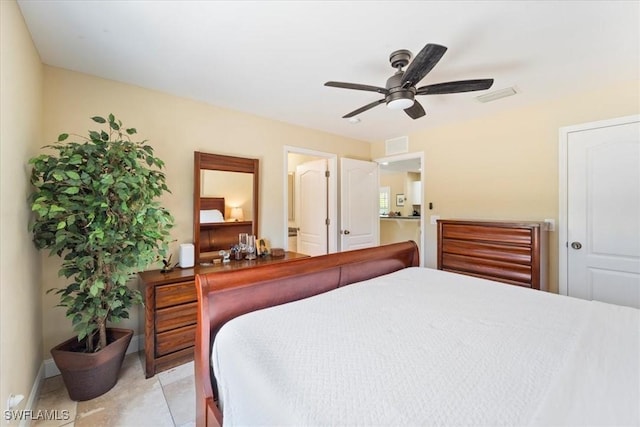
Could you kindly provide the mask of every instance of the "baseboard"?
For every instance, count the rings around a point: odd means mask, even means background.
[[[40,391],[42,385],[45,379],[45,366],[44,361],[40,366],[33,385],[26,403],[24,407],[25,413],[31,413],[28,411],[33,411],[35,412]],[[31,424],[31,420],[26,417],[22,417],[19,424],[19,427],[26,427]]]
[[[126,354],[136,353],[139,351],[144,349],[144,334],[141,334],[133,336],[129,345],[127,349]],[[44,378],[48,378],[61,374],[54,362],[50,357],[49,359],[44,360],[43,364],[44,368]]]

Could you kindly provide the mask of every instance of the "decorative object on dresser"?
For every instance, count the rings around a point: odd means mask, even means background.
[[[534,222],[454,220],[438,219],[437,269],[444,270],[541,290],[547,290],[547,259],[548,243],[547,234],[543,229],[544,222]]]
[[[31,179],[34,189],[29,198],[34,217],[30,225],[36,247],[63,257],[58,275],[69,279],[68,286],[54,290],[60,297],[59,306],[64,307],[77,335],[52,349],[52,355],[72,400],[88,400],[102,395],[116,384],[124,356],[133,334],[132,330],[109,328],[112,324],[129,317],[129,308],[142,301],[140,293],[126,284],[132,275],[165,257],[173,219],[169,212],[160,206],[157,200],[167,189],[162,160],[154,156],[153,148],[145,142],[131,141],[136,129],[123,127],[122,122],[110,114],[106,119],[99,116],[91,117],[94,122],[105,125],[103,129],[88,131],[88,137],[73,135],[81,141],[64,143],[70,135],[60,134],[57,144],[46,147],[49,151],[30,160],[32,166]],[[170,257],[164,261],[165,268],[170,268]]]
[[[267,238],[261,238],[258,240],[257,253],[260,256],[266,256],[270,254],[270,244]]]
[[[218,258],[220,250],[228,250],[238,242],[238,233],[258,234],[259,202],[259,160],[239,157],[198,152],[194,152],[194,235],[195,263],[208,263]]]
[[[180,244],[179,251],[179,266],[182,268],[190,268],[194,266],[194,245],[191,243]]]
[[[145,350],[143,354],[146,378],[151,377],[157,373],[192,360],[196,326],[196,306],[195,275],[200,274],[213,274],[226,271],[256,267],[261,265],[284,262],[308,256],[287,251],[282,257],[260,257],[254,260],[234,260],[205,267],[197,264],[194,268],[184,269],[176,268],[172,272],[164,274],[157,270],[143,272],[139,274],[139,286],[144,298],[144,312],[140,316],[140,329],[145,331]]]
[[[285,252],[283,248],[272,248],[271,251],[271,256],[274,257],[280,257],[284,256]]]

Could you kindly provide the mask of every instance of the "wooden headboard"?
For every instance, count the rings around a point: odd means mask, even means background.
[[[217,396],[216,384],[211,367],[211,346],[217,332],[228,321],[245,313],[306,298],[344,286],[409,267],[420,265],[417,245],[412,241],[389,245],[293,260],[276,264],[271,264],[250,268],[196,275],[197,311],[197,326],[194,352],[196,397],[196,426],[222,425],[222,414],[216,404]]]
[[[224,218],[225,214],[225,197],[200,197],[200,210],[211,210],[215,209],[219,210]]]

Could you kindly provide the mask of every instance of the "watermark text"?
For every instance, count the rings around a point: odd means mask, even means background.
[[[70,410],[48,410],[4,410],[4,420],[9,421],[65,421],[70,420]]]

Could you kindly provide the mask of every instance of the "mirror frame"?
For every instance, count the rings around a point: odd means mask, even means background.
[[[253,174],[253,202],[252,233],[259,239],[259,232],[259,160],[225,155],[214,154],[194,151],[194,181],[193,238],[195,249],[194,257],[197,266],[201,261],[200,256],[200,242],[201,174],[201,170],[212,170],[232,172],[250,173]]]

